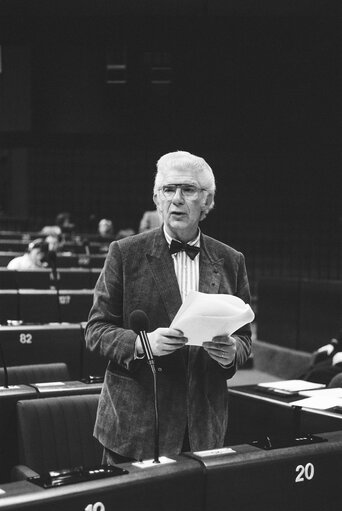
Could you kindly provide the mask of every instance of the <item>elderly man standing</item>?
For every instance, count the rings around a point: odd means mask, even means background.
[[[162,227],[112,243],[102,272],[96,285],[93,305],[86,328],[86,346],[109,359],[99,403],[94,435],[104,447],[103,462],[111,464],[130,459],[147,459],[153,457],[154,429],[153,388],[151,375],[139,338],[129,327],[130,314],[137,309],[143,310],[149,318],[150,331],[148,335],[157,368],[160,433],[160,453],[165,456],[174,456],[185,450],[203,450],[222,447],[227,429],[228,410],[227,381],[250,355],[251,341],[250,325],[246,325],[231,336],[221,336],[210,339],[201,346],[188,346],[183,333],[169,326],[189,291],[232,294],[249,303],[251,298],[243,254],[232,248],[203,234],[199,228],[199,223],[214,206],[215,180],[212,170],[204,159],[184,151],[177,151],[162,156],[158,162],[153,195],[154,202],[163,219]]]

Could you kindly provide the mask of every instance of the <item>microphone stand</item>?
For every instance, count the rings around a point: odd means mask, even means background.
[[[154,425],[154,458],[153,463],[160,463],[159,458],[159,414],[158,410],[157,387],[157,374],[156,370],[153,356],[151,348],[146,331],[140,331],[139,333],[143,348],[152,372],[153,378],[154,409],[154,414],[155,418]]]
[[[56,292],[57,302],[57,306],[58,322],[60,323],[62,322],[62,318],[60,300],[60,291],[59,278],[59,274],[57,268],[57,255],[54,251],[54,253],[50,252],[49,257],[49,264],[52,274],[54,285]]]
[[[3,367],[4,373],[4,386],[5,388],[9,388],[8,372],[4,354],[3,349],[1,343],[0,344],[0,353]]]

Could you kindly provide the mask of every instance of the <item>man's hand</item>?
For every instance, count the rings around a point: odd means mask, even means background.
[[[203,343],[203,348],[208,352],[209,356],[220,364],[224,366],[230,366],[234,362],[236,354],[236,341],[234,337],[226,335],[222,336],[217,336],[212,339],[212,341]]]
[[[154,356],[164,356],[170,354],[176,350],[182,348],[186,344],[188,340],[181,331],[171,328],[158,328],[152,332],[147,334],[148,336],[152,352]],[[136,341],[136,348],[139,355],[143,355],[143,349],[139,337],[138,337]]]

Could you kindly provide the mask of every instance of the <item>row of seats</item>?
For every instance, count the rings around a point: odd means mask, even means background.
[[[105,260],[106,254],[77,254],[57,253],[57,259],[56,263],[58,268],[76,268],[80,267],[95,268],[102,268]],[[0,266],[3,267],[7,266],[9,262],[14,258],[22,255],[24,252],[0,251]]]
[[[68,322],[72,323],[86,321],[93,302],[93,291],[89,289],[75,290],[64,290],[52,289],[46,290],[24,289],[18,290],[0,290],[0,323],[4,324],[16,322],[33,323]]]
[[[67,289],[93,289],[101,272],[99,268],[76,268],[72,269],[68,268],[59,269],[54,272],[50,269],[28,270],[10,270],[0,266],[0,290],[15,289],[48,289],[52,288]]]
[[[34,240],[34,239],[42,237],[42,231],[24,231],[14,230],[16,231],[8,230],[0,230],[0,240],[15,240],[27,242]],[[87,240],[92,243],[99,242],[99,233],[89,233],[84,232],[70,235],[73,243],[81,244],[83,240]]]
[[[22,252],[26,252],[29,242],[30,241],[7,239],[0,239],[0,251]],[[63,243],[62,250],[64,252],[70,252],[76,254],[80,254],[85,253],[85,249],[84,242],[79,243],[67,241]],[[87,240],[87,250],[89,250],[91,254],[103,253],[103,248],[108,246],[109,242],[104,239],[103,243],[92,241]]]
[[[27,400],[21,400],[17,403],[18,435],[19,450],[18,459],[19,466],[12,470],[12,475],[19,482],[0,485],[0,509],[51,509],[58,510],[85,509],[95,511],[114,509],[137,511],[141,509],[172,511],[221,511],[228,507],[230,511],[270,510],[285,511],[310,511],[317,509],[336,511],[341,508],[342,498],[339,488],[340,473],[342,466],[342,432],[323,433],[314,443],[303,443],[284,445],[279,448],[269,449],[262,445],[241,444],[214,451],[189,453],[174,457],[168,463],[152,464],[141,467],[126,463],[119,466],[124,472],[116,477],[89,482],[73,484],[59,488],[46,489],[34,484],[47,473],[79,467],[90,467],[89,477],[97,475],[95,471],[101,462],[101,448],[93,438],[92,433],[99,395],[89,395]],[[36,477],[28,482],[26,477]]]
[[[329,341],[332,337],[336,337],[342,328],[342,281],[330,281],[299,279],[292,279],[260,278],[258,286],[258,309],[257,313],[258,339],[266,342],[278,344],[282,346],[307,352],[312,352]]]

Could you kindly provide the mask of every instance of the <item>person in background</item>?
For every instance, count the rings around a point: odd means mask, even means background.
[[[156,209],[152,211],[145,211],[139,225],[139,233],[156,228],[162,225],[162,218]]]
[[[148,336],[155,362],[158,380],[159,436],[160,455],[173,457],[184,451],[196,451],[219,448],[224,445],[228,421],[228,400],[227,381],[247,359],[251,351],[251,329],[249,323],[232,334],[211,338],[201,346],[187,346],[187,339],[181,331],[169,327],[188,293],[192,291],[215,294],[231,294],[250,304],[250,293],[244,257],[240,252],[202,233],[198,225],[214,206],[215,180],[212,170],[204,159],[184,151],[176,151],[163,156],[158,160],[153,195],[154,201],[163,220],[163,226],[112,243],[94,292],[94,301],[85,331],[87,348],[107,358],[108,364],[99,402],[94,434],[104,448],[103,463],[112,464],[130,459],[151,459],[154,452],[154,401],[152,376],[139,337],[130,327],[130,314],[136,310],[143,310],[149,319]]]
[[[63,251],[63,245],[62,236],[60,235],[54,235],[50,234],[45,237],[45,240],[49,247],[49,251],[52,252],[59,252]]]
[[[114,239],[114,229],[112,220],[111,220],[107,218],[103,218],[99,221],[98,225],[98,229],[99,239],[109,240],[113,241]]]
[[[101,253],[107,253],[109,248],[110,243],[115,239],[114,228],[112,220],[107,218],[103,218],[98,222],[97,231],[98,235],[95,241],[100,244],[99,251]]]
[[[40,234],[44,236],[58,236],[62,242],[66,241],[71,239],[72,234],[74,234],[75,224],[71,222],[71,214],[68,212],[60,212],[56,217],[54,225],[46,225],[41,229]]]
[[[17,257],[13,259],[8,263],[7,268],[11,270],[30,270],[43,269],[48,266],[47,259],[49,251],[49,244],[42,238],[38,238],[29,243],[28,248],[26,253],[21,256]]]
[[[56,217],[56,224],[61,230],[62,237],[64,241],[67,240],[71,240],[72,236],[75,232],[75,225],[71,220],[71,214],[68,212],[60,212]]]

